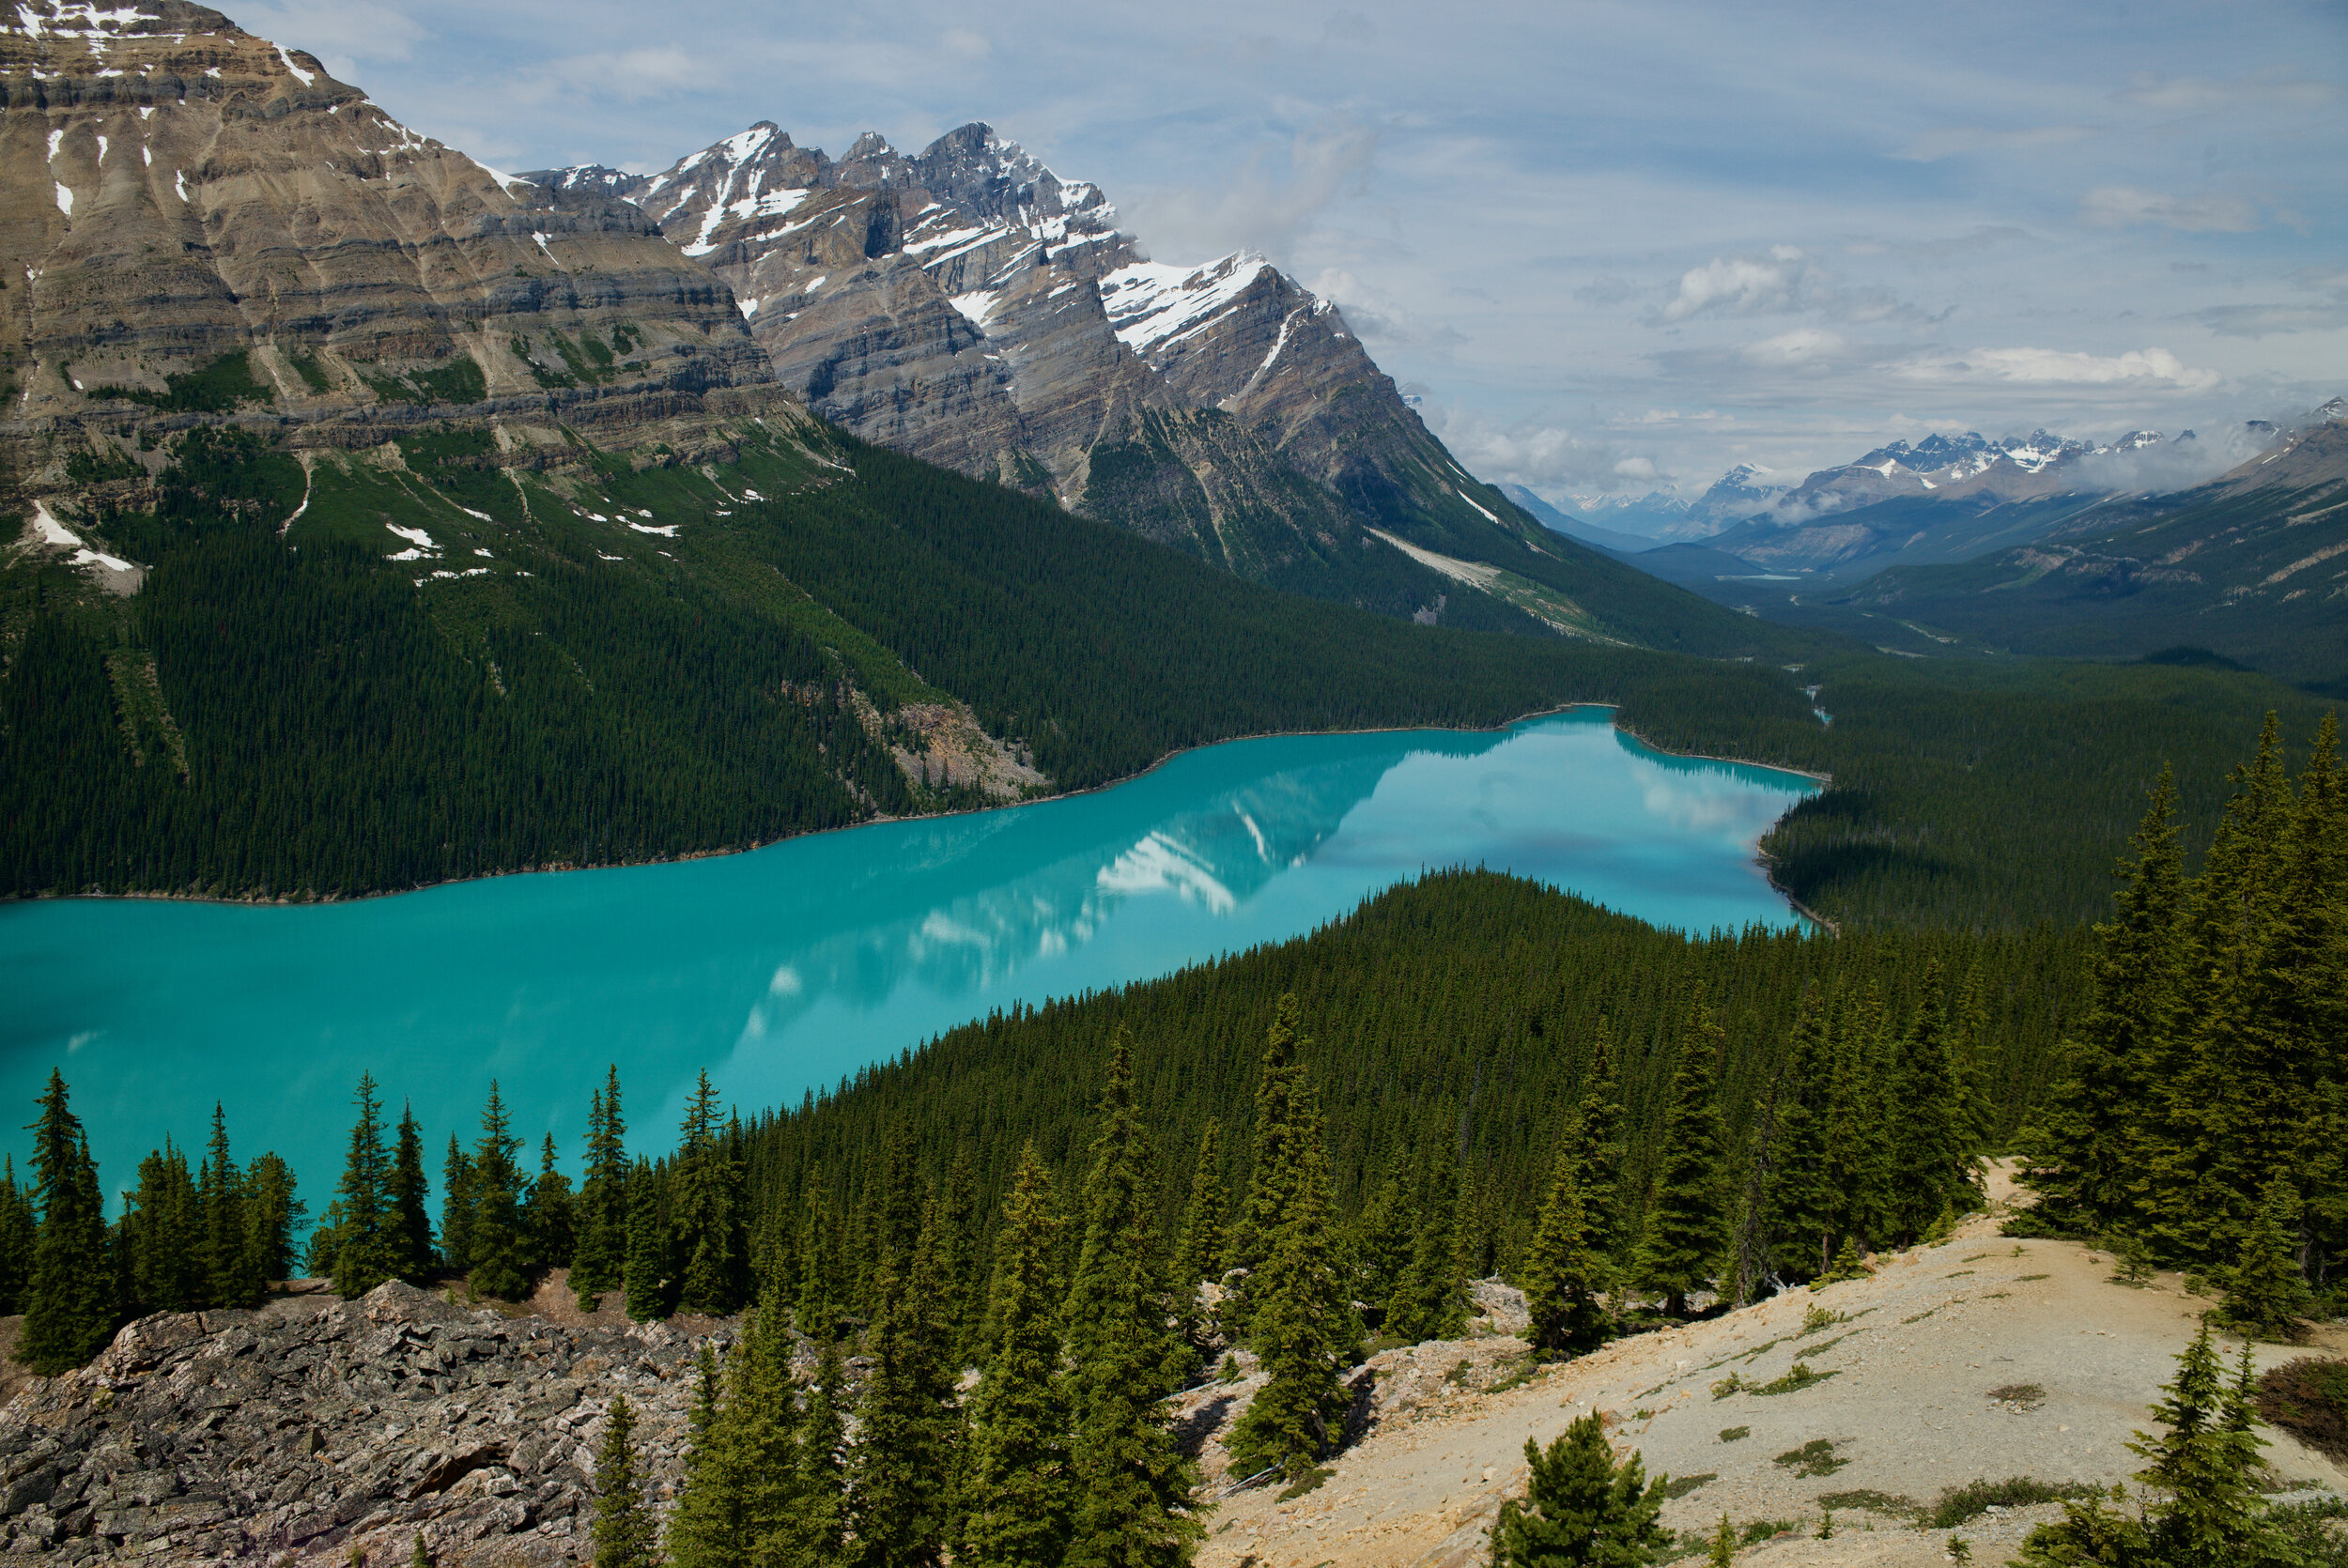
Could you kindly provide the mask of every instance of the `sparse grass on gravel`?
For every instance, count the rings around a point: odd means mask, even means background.
[[[1806,1361],[1797,1361],[1786,1375],[1767,1384],[1753,1386],[1747,1391],[1757,1396],[1774,1396],[1797,1391],[1839,1376],[1839,1369],[1821,1373],[1811,1368]]]
[[[1922,1523],[1926,1529],[1951,1530],[1984,1514],[1992,1507],[2021,1507],[2055,1501],[2078,1500],[2100,1494],[2100,1487],[2071,1482],[2050,1483],[2029,1477],[2016,1476],[1994,1482],[1984,1479],[1947,1488]]]
[[[1724,1443],[1741,1440],[1750,1436],[1750,1427],[1745,1424],[1722,1429],[1719,1432],[1719,1439]]]
[[[1669,1478],[1664,1487],[1664,1497],[1673,1500],[1687,1496],[1718,1478],[1717,1472],[1707,1472],[1683,1477]]]
[[[1829,1510],[1862,1510],[1893,1516],[1905,1516],[1920,1512],[1911,1499],[1873,1489],[1859,1489],[1823,1494],[1816,1499],[1821,1508]]]
[[[1828,1439],[1818,1438],[1777,1455],[1772,1462],[1792,1471],[1797,1477],[1805,1479],[1824,1477],[1847,1465],[1851,1461],[1837,1456],[1834,1452],[1835,1444]]]

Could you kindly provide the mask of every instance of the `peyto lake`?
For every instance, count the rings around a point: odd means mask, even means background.
[[[373,1071],[394,1115],[405,1099],[423,1121],[433,1173],[452,1130],[470,1144],[492,1077],[533,1148],[549,1130],[575,1173],[589,1093],[618,1064],[635,1149],[669,1147],[686,1090],[702,1068],[745,1111],[782,1103],[990,1009],[1120,984],[1312,929],[1424,869],[1465,864],[1511,870],[1660,924],[1695,930],[1796,919],[1753,859],[1757,837],[1816,784],[1796,774],[1660,755],[1616,732],[1605,710],[1580,709],[1491,732],[1413,731],[1268,738],[1201,748],[1118,788],[1015,808],[881,824],[788,841],[751,853],[646,867],[497,878],[334,905],[259,906],[116,899],[0,904],[0,1145],[23,1163],[35,1098],[53,1065],[66,1073],[110,1197],[133,1182],[135,1161],[167,1134],[199,1152],[215,1099],[224,1103],[239,1159],[272,1147],[293,1162],[314,1216],[332,1194],[358,1074]]]

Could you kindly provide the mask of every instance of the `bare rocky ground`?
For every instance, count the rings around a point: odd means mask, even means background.
[[[1900,1513],[1837,1502],[1832,1539],[1815,1539],[1827,1498],[1865,1491],[1929,1505],[1948,1486],[2016,1476],[2110,1484],[2142,1467],[2126,1447],[2208,1305],[2169,1275],[2141,1289],[2112,1283],[2113,1259],[2075,1243],[1999,1237],[2000,1204],[1941,1245],[1883,1256],[1873,1278],[1784,1296],[1686,1329],[1635,1336],[1501,1390],[1522,1357],[1522,1342],[1506,1334],[1393,1350],[1372,1360],[1375,1388],[1363,1401],[1367,1432],[1336,1460],[1320,1488],[1284,1503],[1266,1487],[1223,1497],[1211,1519],[1200,1568],[1460,1568],[1487,1560],[1487,1532],[1504,1497],[1523,1494],[1525,1439],[1547,1443],[1595,1407],[1621,1453],[1637,1449],[1650,1472],[1701,1483],[1667,1505],[1662,1521],[1676,1530],[1709,1530],[1724,1511],[1739,1528],[1766,1519],[1795,1525],[1795,1532],[1746,1547],[1736,1561],[1757,1568],[1920,1568],[1947,1562],[1947,1530],[1919,1530]],[[1958,1529],[1982,1564],[2006,1561],[2036,1521],[2060,1514],[2058,1504],[1985,1514]],[[2279,1432],[2263,1431],[2277,1479],[2348,1494],[2348,1475]],[[2304,1346],[2257,1346],[2261,1367],[2306,1354],[2348,1352],[2348,1332],[2335,1324]],[[1778,1459],[1820,1440],[1831,1445],[1831,1473],[1804,1476]],[[1800,1360],[1825,1378],[1790,1392],[1759,1393]],[[1805,1314],[1815,1305],[1848,1319],[1804,1336]],[[1715,1394],[1733,1374],[1742,1387]]]
[[[1676,1530],[1777,1520],[1794,1532],[1747,1547],[1737,1560],[1759,1568],[1917,1568],[1944,1561],[1947,1531],[1915,1530],[1895,1499],[1931,1503],[1946,1486],[2015,1476],[2109,1484],[2140,1465],[2125,1449],[2207,1304],[2168,1276],[2140,1290],[2111,1283],[2112,1259],[2073,1243],[2000,1238],[1993,1212],[1942,1245],[1884,1257],[1874,1278],[1784,1296],[1698,1325],[1629,1338],[1570,1364],[1528,1367],[1517,1292],[1483,1283],[1476,1337],[1383,1350],[1355,1375],[1354,1437],[1316,1489],[1288,1500],[1228,1474],[1219,1438],[1258,1385],[1248,1357],[1237,1380],[1188,1391],[1178,1408],[1208,1478],[1205,1568],[1460,1568],[1482,1561],[1500,1500],[1523,1489],[1523,1441],[1550,1441],[1579,1413],[1599,1409],[1617,1445],[1686,1487],[1663,1516]],[[135,1555],[152,1563],[407,1561],[419,1536],[440,1565],[549,1565],[586,1558],[593,1458],[612,1396],[624,1392],[641,1413],[640,1438],[658,1501],[674,1496],[698,1345],[730,1340],[735,1326],[710,1318],[631,1325],[612,1299],[583,1314],[557,1275],[530,1302],[490,1310],[394,1284],[348,1304],[305,1281],[258,1311],[159,1316],[129,1326],[89,1368],[54,1379],[18,1376],[0,1417],[0,1564],[79,1562]],[[1962,1527],[1980,1563],[2003,1562],[2051,1505],[1988,1515]],[[2277,1481],[2348,1493],[2348,1477],[2321,1456],[2270,1433]],[[2259,1346],[2260,1363],[2348,1349],[2348,1331],[2334,1325],[2305,1347]],[[1833,1468],[1809,1475],[1780,1460],[1816,1442]],[[1770,1393],[1799,1360],[1821,1380]],[[1845,1319],[1805,1334],[1814,1306]],[[1830,1505],[1836,1534],[1815,1537]]]

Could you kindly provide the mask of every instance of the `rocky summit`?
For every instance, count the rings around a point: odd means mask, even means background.
[[[768,368],[722,281],[664,241],[641,208],[589,190],[558,192],[502,175],[402,125],[309,55],[249,35],[217,12],[178,0],[98,6],[69,0],[27,0],[0,19],[0,358],[14,394],[0,434],[30,474],[59,431],[204,413],[336,431],[335,444],[373,445],[395,429],[464,407],[567,424],[606,444],[627,444],[746,397],[779,403]]]
[[[702,1339],[663,1324],[574,1328],[464,1308],[395,1281],[353,1302],[320,1294],[278,1298],[263,1310],[161,1315],[129,1325],[88,1368],[33,1382],[0,1412],[0,1530],[10,1560],[65,1563],[133,1554],[153,1564],[317,1559],[385,1563],[409,1561],[418,1537],[435,1562],[542,1564],[588,1558],[595,1449],[612,1399],[624,1394],[638,1414],[637,1442],[660,1497],[673,1492],[687,1438],[693,1361]]]
[[[1197,552],[1247,576],[1311,589],[1356,577],[1364,552],[1385,555],[1373,526],[1431,548],[1490,559],[1547,537],[1501,495],[1460,470],[1378,368],[1338,312],[1257,254],[1239,253],[1194,268],[1148,260],[1097,185],[1062,178],[985,124],[968,124],[910,156],[868,133],[837,161],[765,121],[645,177],[591,165],[532,175],[560,198],[630,198],[685,251],[725,278],[785,384],[856,435],[1042,495]]]

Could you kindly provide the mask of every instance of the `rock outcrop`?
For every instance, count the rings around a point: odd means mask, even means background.
[[[595,1455],[611,1400],[624,1393],[638,1413],[637,1440],[657,1498],[671,1496],[678,1480],[698,1339],[668,1325],[574,1328],[462,1308],[397,1282],[351,1303],[320,1294],[278,1299],[263,1311],[162,1315],[130,1324],[87,1369],[34,1382],[0,1412],[0,1529],[9,1559],[69,1562],[131,1554],[157,1565],[255,1560],[406,1562],[419,1535],[436,1563],[552,1564],[588,1558]]]
[[[666,243],[641,208],[587,188],[559,192],[500,174],[403,126],[311,56],[249,35],[217,12],[179,0],[95,6],[71,0],[27,0],[0,21],[0,356],[13,392],[0,436],[17,442],[20,473],[39,468],[41,440],[74,426],[204,414],[347,427],[332,444],[373,445],[392,426],[459,409],[502,411],[579,429],[603,445],[630,445],[715,410],[785,403],[724,282]]]

